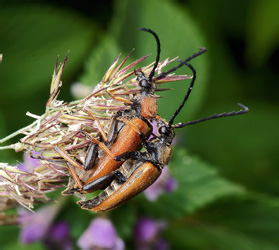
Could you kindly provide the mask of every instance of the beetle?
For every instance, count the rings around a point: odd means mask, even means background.
[[[139,134],[146,151],[142,152],[127,152],[114,158],[118,161],[126,160],[116,173],[114,179],[107,188],[101,193],[90,200],[84,201],[79,201],[78,204],[84,209],[88,209],[97,212],[104,212],[116,208],[146,189],[155,182],[160,175],[163,167],[169,163],[172,153],[172,149],[171,144],[175,134],[174,130],[177,128],[182,128],[186,126],[213,119],[244,114],[248,112],[248,108],[240,103],[239,105],[242,109],[238,111],[227,112],[219,114],[215,114],[211,116],[190,122],[184,123],[173,124],[176,117],[178,115],[188,99],[194,85],[196,78],[196,71],[192,65],[182,60],[181,63],[189,67],[193,73],[193,77],[189,88],[181,104],[169,121],[168,123],[163,119],[159,119],[157,122],[158,132],[159,136],[151,138],[148,142],[143,134]],[[98,184],[97,182],[92,182],[91,185]]]
[[[156,84],[156,80],[164,77],[169,74],[184,65],[181,63],[175,67],[154,77],[155,71],[159,62],[161,48],[159,39],[156,33],[149,29],[141,28],[141,30],[149,32],[155,37],[157,44],[157,55],[156,60],[151,72],[147,78],[142,71],[136,72],[137,76],[137,81],[140,88],[140,92],[135,97],[132,101],[120,99],[129,105],[124,111],[120,111],[113,117],[108,134],[108,143],[102,143],[102,138],[100,134],[98,139],[92,137],[83,131],[80,131],[93,142],[89,148],[85,160],[84,169],[87,170],[92,169],[89,176],[82,171],[82,166],[69,157],[65,151],[57,145],[55,149],[68,163],[69,168],[69,163],[78,168],[81,169],[81,174],[87,176],[82,180],[86,183],[84,187],[79,180],[79,176],[75,172],[73,167],[69,170],[78,185],[79,189],[73,189],[73,185],[70,185],[70,188],[63,194],[71,194],[75,191],[82,192],[91,192],[98,189],[104,188],[111,182],[111,178],[118,177],[120,178],[118,172],[114,172],[122,165],[123,161],[115,161],[114,157],[130,151],[136,152],[138,150],[143,146],[139,134],[144,134],[146,138],[150,135],[152,128],[150,121],[158,119],[157,110],[157,96],[155,96]],[[204,53],[207,50],[203,47],[200,51],[185,59],[186,62]],[[95,180],[98,185],[86,185],[93,182],[94,182]],[[105,152],[98,150],[98,144]],[[112,93],[108,92],[113,98],[115,98]],[[97,161],[97,154],[101,155]]]

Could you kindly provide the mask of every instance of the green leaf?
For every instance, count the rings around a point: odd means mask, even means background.
[[[279,171],[278,167],[279,161],[278,147],[279,135],[278,130],[279,118],[278,105],[270,104],[256,100],[246,100],[242,102],[250,108],[248,115],[234,117],[222,120],[222,119],[207,122],[203,124],[186,128],[187,132],[187,143],[193,152],[198,152],[200,157],[214,163],[222,172],[224,176],[229,176],[230,179],[253,190],[269,193],[278,194],[279,184],[278,179]],[[220,104],[211,104],[206,113],[210,114],[233,110],[237,110],[237,107],[220,107]],[[265,132],[263,134],[263,127]],[[227,104],[221,104],[222,106]]]
[[[71,51],[69,58],[70,62],[65,69],[65,74],[68,74],[81,65],[83,57],[85,56],[91,42],[91,38],[94,31],[90,22],[73,12],[45,6],[35,5],[25,5],[1,8],[0,12],[0,22],[5,24],[0,27],[1,38],[0,43],[1,53],[3,53],[3,61],[0,66],[1,92],[0,94],[2,102],[8,98],[9,101],[31,95],[40,89],[45,88],[46,84],[50,83],[56,59],[59,54],[63,59],[69,50]]]
[[[278,249],[279,245],[278,232],[279,234],[279,218],[278,214],[279,204],[279,200],[253,195],[253,197],[244,197],[232,199],[227,199],[209,206],[192,217],[190,217],[183,221],[174,222],[166,233],[167,238],[171,241],[173,247],[187,247],[191,249],[195,248],[202,249],[274,249]]]
[[[104,75],[113,62],[120,53],[120,50],[114,38],[112,38],[108,35],[103,37],[98,45],[94,49],[88,59],[85,66],[85,70],[81,77],[80,77],[79,81],[83,83],[83,84],[87,84],[91,86],[94,86],[99,83],[102,79]]]
[[[278,48],[279,34],[278,35],[279,23],[278,15],[279,3],[277,0],[262,0],[256,2],[256,4],[251,5],[250,16],[247,27],[248,49],[248,55],[250,62],[256,65],[261,65],[266,62],[271,53]]]
[[[86,210],[82,210],[79,205],[78,206],[76,202],[80,200],[80,199],[74,196],[70,196],[67,204],[56,219],[57,220],[64,220],[68,222],[70,226],[71,232],[71,236],[76,240],[80,237],[89,226],[91,222],[95,217],[96,214],[90,211]]]
[[[198,225],[181,225],[179,226],[175,226],[168,230],[165,235],[173,249],[200,249],[198,250],[207,249],[211,249],[220,250],[227,249],[234,250],[232,249],[245,250],[251,250],[264,249],[254,239],[250,239],[240,233],[231,231],[226,229],[212,226]],[[264,245],[265,249],[277,249],[270,247],[273,245],[268,243]]]
[[[111,214],[111,218],[115,227],[116,227],[117,232],[121,238],[128,239],[132,237],[133,232],[133,228],[136,223],[137,218],[136,214],[135,207],[133,207],[128,204],[124,204],[121,208],[115,209]]]
[[[186,214],[192,213],[205,206],[221,198],[244,194],[245,192],[244,188],[221,177],[218,173],[215,168],[195,157],[189,155],[186,150],[175,148],[173,157],[170,166],[173,176],[178,182],[178,187],[173,193],[161,195],[159,199],[154,203],[146,202],[145,209],[154,216],[165,217],[181,217]]]
[[[213,205],[201,213],[201,219],[210,224],[215,224],[216,226],[229,228],[242,233],[249,237],[265,242],[270,242],[279,246],[279,241],[278,237],[279,229],[279,216],[278,212],[279,206],[279,199],[275,198],[266,197],[258,195],[250,195],[250,196],[239,199],[226,200],[222,202]]]

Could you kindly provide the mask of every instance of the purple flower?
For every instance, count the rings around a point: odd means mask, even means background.
[[[122,239],[118,237],[115,229],[113,225],[110,220],[103,218],[97,218],[91,221],[91,223],[87,229],[81,236],[78,240],[77,243],[80,248],[85,249],[101,249],[120,250],[125,249],[124,243]]]
[[[20,241],[24,244],[28,244],[37,241],[42,240],[45,236],[57,212],[57,204],[53,205],[46,206],[38,210],[37,212],[33,213],[26,210],[22,208],[18,210],[18,221],[21,226],[20,237]]]
[[[33,213],[27,210],[20,208],[18,212],[18,221],[21,227],[20,236],[20,241],[24,244],[29,244],[38,241],[42,241],[45,245],[51,249],[58,249],[69,250],[73,249],[73,245],[70,236],[69,231],[69,227],[67,223],[62,221],[52,224],[54,219],[56,215],[59,210],[61,204],[55,204],[46,206]]]
[[[59,222],[54,223],[48,231],[48,232],[44,240],[45,245],[50,249],[58,249],[69,250],[73,249],[73,245],[72,241],[70,237],[70,230],[69,226],[66,222],[62,221],[57,221]]]
[[[157,123],[154,119],[151,124],[153,129],[152,132],[152,133],[149,138],[149,140],[153,138],[154,137],[153,134],[157,136],[158,136],[158,134]]]
[[[167,166],[162,170],[162,172],[160,176],[155,182],[154,184],[144,191],[144,193],[146,197],[149,201],[153,201],[157,200],[160,195],[165,192],[167,192],[169,193],[173,191],[177,188],[177,182],[174,178],[170,177],[169,170]]]
[[[149,249],[156,249],[160,250],[169,249],[169,245],[168,244],[160,235],[162,231],[166,229],[167,224],[163,221],[156,221],[150,218],[145,217],[140,219],[139,219],[135,227],[134,232],[134,237],[137,249],[142,249],[140,250]]]
[[[24,154],[24,162],[20,164],[19,164],[17,168],[22,171],[26,172],[31,173],[33,172],[35,168],[41,165],[37,159],[34,159],[31,157],[27,155],[29,154],[25,153]],[[36,155],[37,153],[35,152],[32,154]]]

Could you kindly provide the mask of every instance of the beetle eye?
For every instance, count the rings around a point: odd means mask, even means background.
[[[161,126],[163,127],[160,127],[158,131],[159,133],[164,135],[168,134],[168,130],[166,126]]]
[[[150,88],[151,86],[149,82],[145,79],[143,79],[139,81],[139,86],[143,88]]]

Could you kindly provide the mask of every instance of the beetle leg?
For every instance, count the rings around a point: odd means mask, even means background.
[[[112,93],[112,90],[107,89],[106,91],[110,97],[111,97],[115,100],[123,102],[128,104],[131,105],[134,103],[129,100],[122,97],[117,96]]]
[[[65,150],[58,146],[55,146],[54,148],[56,152],[57,152],[66,160],[66,164],[71,175],[81,190],[82,190],[82,184],[73,166],[74,166],[82,170],[84,170],[84,168],[77,162],[71,158]]]
[[[71,158],[66,151],[59,146],[58,145],[54,147],[54,150],[62,157],[68,162],[72,165],[82,170],[84,170],[83,166],[82,166],[76,161]]]
[[[112,158],[114,158],[114,156],[104,143],[101,142],[89,134],[82,130],[79,131],[89,138],[92,142],[96,144],[102,149]]]
[[[86,153],[86,155],[84,163],[84,169],[87,170],[91,169],[94,166],[96,158],[97,158],[98,149],[98,145],[94,143],[91,143],[91,144],[88,149]]]
[[[142,142],[143,147],[149,152],[151,152],[153,150],[152,143],[147,141],[145,136],[144,134],[140,132],[139,135],[140,138]]]
[[[118,132],[119,131],[123,128],[122,127],[118,128],[119,119],[118,121],[117,117],[119,116],[114,116],[112,119],[112,121],[109,128],[108,134],[107,138],[108,136],[108,142],[110,143],[114,141],[116,139]],[[125,125],[123,122],[123,126]]]
[[[113,171],[113,172],[107,175],[101,177],[89,183],[81,188],[85,191],[89,191],[93,190],[102,189],[106,188],[114,179],[116,179],[120,182],[125,182],[126,180],[126,179],[123,175],[123,174],[118,171]]]
[[[78,188],[74,188],[76,187],[76,183],[73,177],[69,177],[69,180],[67,188],[61,193],[61,194],[66,196],[75,194],[76,192],[80,192],[80,189]]]
[[[78,186],[82,191],[83,186],[82,188],[82,184],[75,170],[72,165],[68,162],[66,162],[67,165],[70,173]]]
[[[98,145],[106,152],[110,151],[103,143],[103,147],[100,146],[101,142],[97,143],[96,142],[96,137],[94,142],[92,142],[87,151],[86,154],[84,165],[85,170],[88,170],[92,168],[95,164],[94,164],[97,157],[98,149]],[[117,136],[118,130],[120,129],[121,131],[121,128],[118,128],[118,124],[119,122],[116,118],[116,116],[114,116],[109,128],[109,130],[107,136],[104,131],[105,136],[106,135],[106,139],[105,139],[103,134],[100,129],[100,133],[102,137],[108,143],[110,143],[114,141]],[[88,134],[87,134],[82,130],[79,131],[85,135],[85,136],[89,137],[89,139],[93,141],[92,137]],[[94,115],[88,111],[90,115]],[[112,154],[110,153],[109,155],[111,156]],[[123,122],[123,126],[125,125]]]
[[[102,136],[102,137],[106,143],[107,142],[108,142],[107,134],[105,132],[103,127],[100,122],[100,120],[93,115],[92,112],[88,111],[90,110],[84,109],[83,109],[96,123],[96,125],[98,129],[98,130]]]
[[[55,159],[46,158],[42,156],[37,156],[37,155],[35,156],[31,154],[30,157],[33,159],[43,160],[46,161],[56,163],[54,162],[59,163],[64,162],[66,161],[62,158],[63,159],[57,159],[59,158]]]
[[[124,117],[118,117],[120,118],[116,118],[121,121],[122,121],[127,125],[133,129],[135,131],[140,134],[141,132],[138,128],[137,126],[136,126],[130,121]]]

